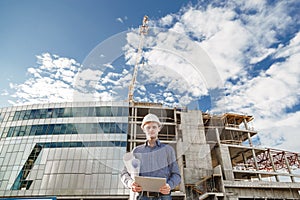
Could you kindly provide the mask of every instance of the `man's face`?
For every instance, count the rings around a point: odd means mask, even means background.
[[[145,133],[148,140],[151,139],[156,139],[158,136],[159,130],[160,132],[160,128],[158,124],[159,123],[153,122],[149,122],[145,124],[143,128],[144,133]]]

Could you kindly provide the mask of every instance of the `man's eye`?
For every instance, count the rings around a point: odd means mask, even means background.
[[[148,131],[150,129],[156,129],[156,127],[147,127]]]

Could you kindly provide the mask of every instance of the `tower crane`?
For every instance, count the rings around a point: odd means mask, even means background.
[[[147,35],[148,31],[148,16],[145,15],[143,18],[142,25],[139,29],[140,40],[139,41],[138,50],[136,55],[136,59],[135,63],[134,70],[131,82],[129,86],[129,92],[128,97],[129,103],[132,103],[133,101],[133,96],[136,79],[137,75],[138,67],[141,63],[140,62],[142,54],[143,45],[144,41],[144,36]]]

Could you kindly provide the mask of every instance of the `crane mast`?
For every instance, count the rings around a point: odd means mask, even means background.
[[[144,41],[144,37],[148,32],[148,16],[144,16],[142,23],[142,25],[139,30],[140,39],[138,47],[138,51],[137,51],[135,64],[132,78],[131,82],[129,86],[129,92],[128,97],[129,103],[132,103],[133,101],[133,96],[136,79],[137,75],[138,67],[139,66],[142,54],[143,45]]]

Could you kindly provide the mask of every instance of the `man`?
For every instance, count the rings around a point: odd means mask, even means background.
[[[135,182],[133,178],[125,166],[125,167],[121,174],[121,179],[124,185],[129,188],[134,192],[138,192],[138,199],[141,200],[170,200],[172,199],[170,194],[171,190],[175,188],[181,181],[181,177],[176,159],[175,152],[171,146],[161,143],[158,138],[158,134],[161,129],[161,123],[159,119],[156,115],[152,114],[147,114],[143,119],[141,127],[143,131],[146,135],[147,141],[143,144],[136,147],[132,152],[135,158],[139,160],[140,165],[139,176],[155,177],[159,177],[166,178],[166,184],[160,188],[159,192],[151,192],[143,191],[143,188]]]

